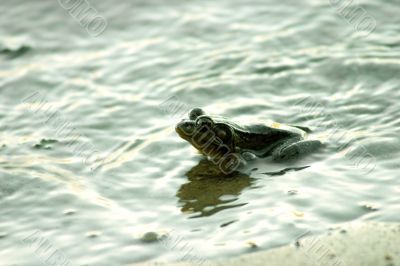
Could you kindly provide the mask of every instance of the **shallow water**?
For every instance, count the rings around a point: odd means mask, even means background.
[[[298,236],[309,232],[317,234],[351,221],[372,221],[400,222],[400,182],[398,172],[400,118],[399,61],[400,53],[399,4],[395,2],[356,1],[377,21],[376,29],[366,37],[356,30],[326,1],[311,0],[307,1],[146,1],[90,2],[108,22],[107,28],[97,37],[93,37],[55,1],[6,0],[1,2],[0,34],[0,120],[0,251],[1,265],[40,265],[51,256],[38,246],[38,238],[72,265],[125,265],[148,260],[165,261],[191,260],[200,264],[203,260],[242,254],[293,243]],[[229,117],[238,121],[269,120],[312,127],[313,137],[326,141],[326,147],[314,154],[294,163],[275,164],[265,160],[254,160],[237,175],[228,179],[214,176],[215,166],[204,161],[195,150],[176,135],[173,128],[191,107],[203,107],[209,113]],[[262,174],[304,165],[311,167],[279,175]],[[145,232],[156,232],[156,237],[143,239]]]

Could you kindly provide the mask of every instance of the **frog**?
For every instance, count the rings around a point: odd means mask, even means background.
[[[241,125],[223,117],[211,115],[207,115],[203,109],[199,108],[193,108],[189,113],[188,118],[182,119],[175,127],[175,131],[180,137],[188,142],[201,153],[206,156],[214,162],[220,164],[227,171],[237,167],[252,158],[260,158],[271,157],[273,161],[279,162],[297,159],[302,156],[309,154],[315,151],[323,145],[321,141],[308,138],[311,129],[301,126],[281,124],[276,122],[245,125]]]

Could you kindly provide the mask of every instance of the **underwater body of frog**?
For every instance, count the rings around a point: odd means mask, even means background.
[[[260,157],[266,157],[271,156],[274,161],[280,161],[294,159],[302,155],[308,154],[314,151],[320,147],[322,143],[317,140],[307,140],[307,133],[311,132],[308,128],[297,126],[290,126],[277,123],[270,125],[258,124],[254,125],[242,126],[229,121],[225,118],[206,115],[202,109],[198,108],[193,108],[189,114],[189,119],[184,119],[176,125],[176,131],[182,138],[190,143],[202,153],[207,156],[215,163],[220,164],[224,173],[230,172],[244,162],[246,157],[250,154]]]

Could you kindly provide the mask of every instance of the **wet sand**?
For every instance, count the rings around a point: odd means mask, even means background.
[[[201,265],[214,266],[239,266],[243,265],[260,266],[304,266],[315,265],[356,266],[393,266],[400,265],[400,224],[396,223],[379,223],[372,222],[368,223],[354,223],[339,227],[328,233],[320,236],[309,236],[299,237],[293,244],[266,251],[261,251],[232,258],[205,262]],[[138,266],[181,266],[200,265],[199,263],[193,262],[183,262],[172,264],[164,264],[156,262],[140,264],[134,264]]]

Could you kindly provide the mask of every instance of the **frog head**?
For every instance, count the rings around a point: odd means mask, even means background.
[[[220,118],[215,118],[206,114],[201,108],[193,108],[189,114],[188,119],[184,119],[176,125],[176,131],[180,137],[187,141],[202,153],[210,158],[212,161],[217,162],[224,158],[230,157],[232,159],[238,160],[239,156],[236,154],[235,139],[235,128],[229,123]]]
[[[189,114],[189,119],[184,119],[176,125],[176,131],[180,137],[187,141],[204,154],[209,156],[218,155],[214,152],[222,151],[221,148],[230,149],[230,153],[235,151],[234,130],[231,125],[220,120],[216,120],[212,117],[205,114],[203,110],[199,108],[194,108]]]

